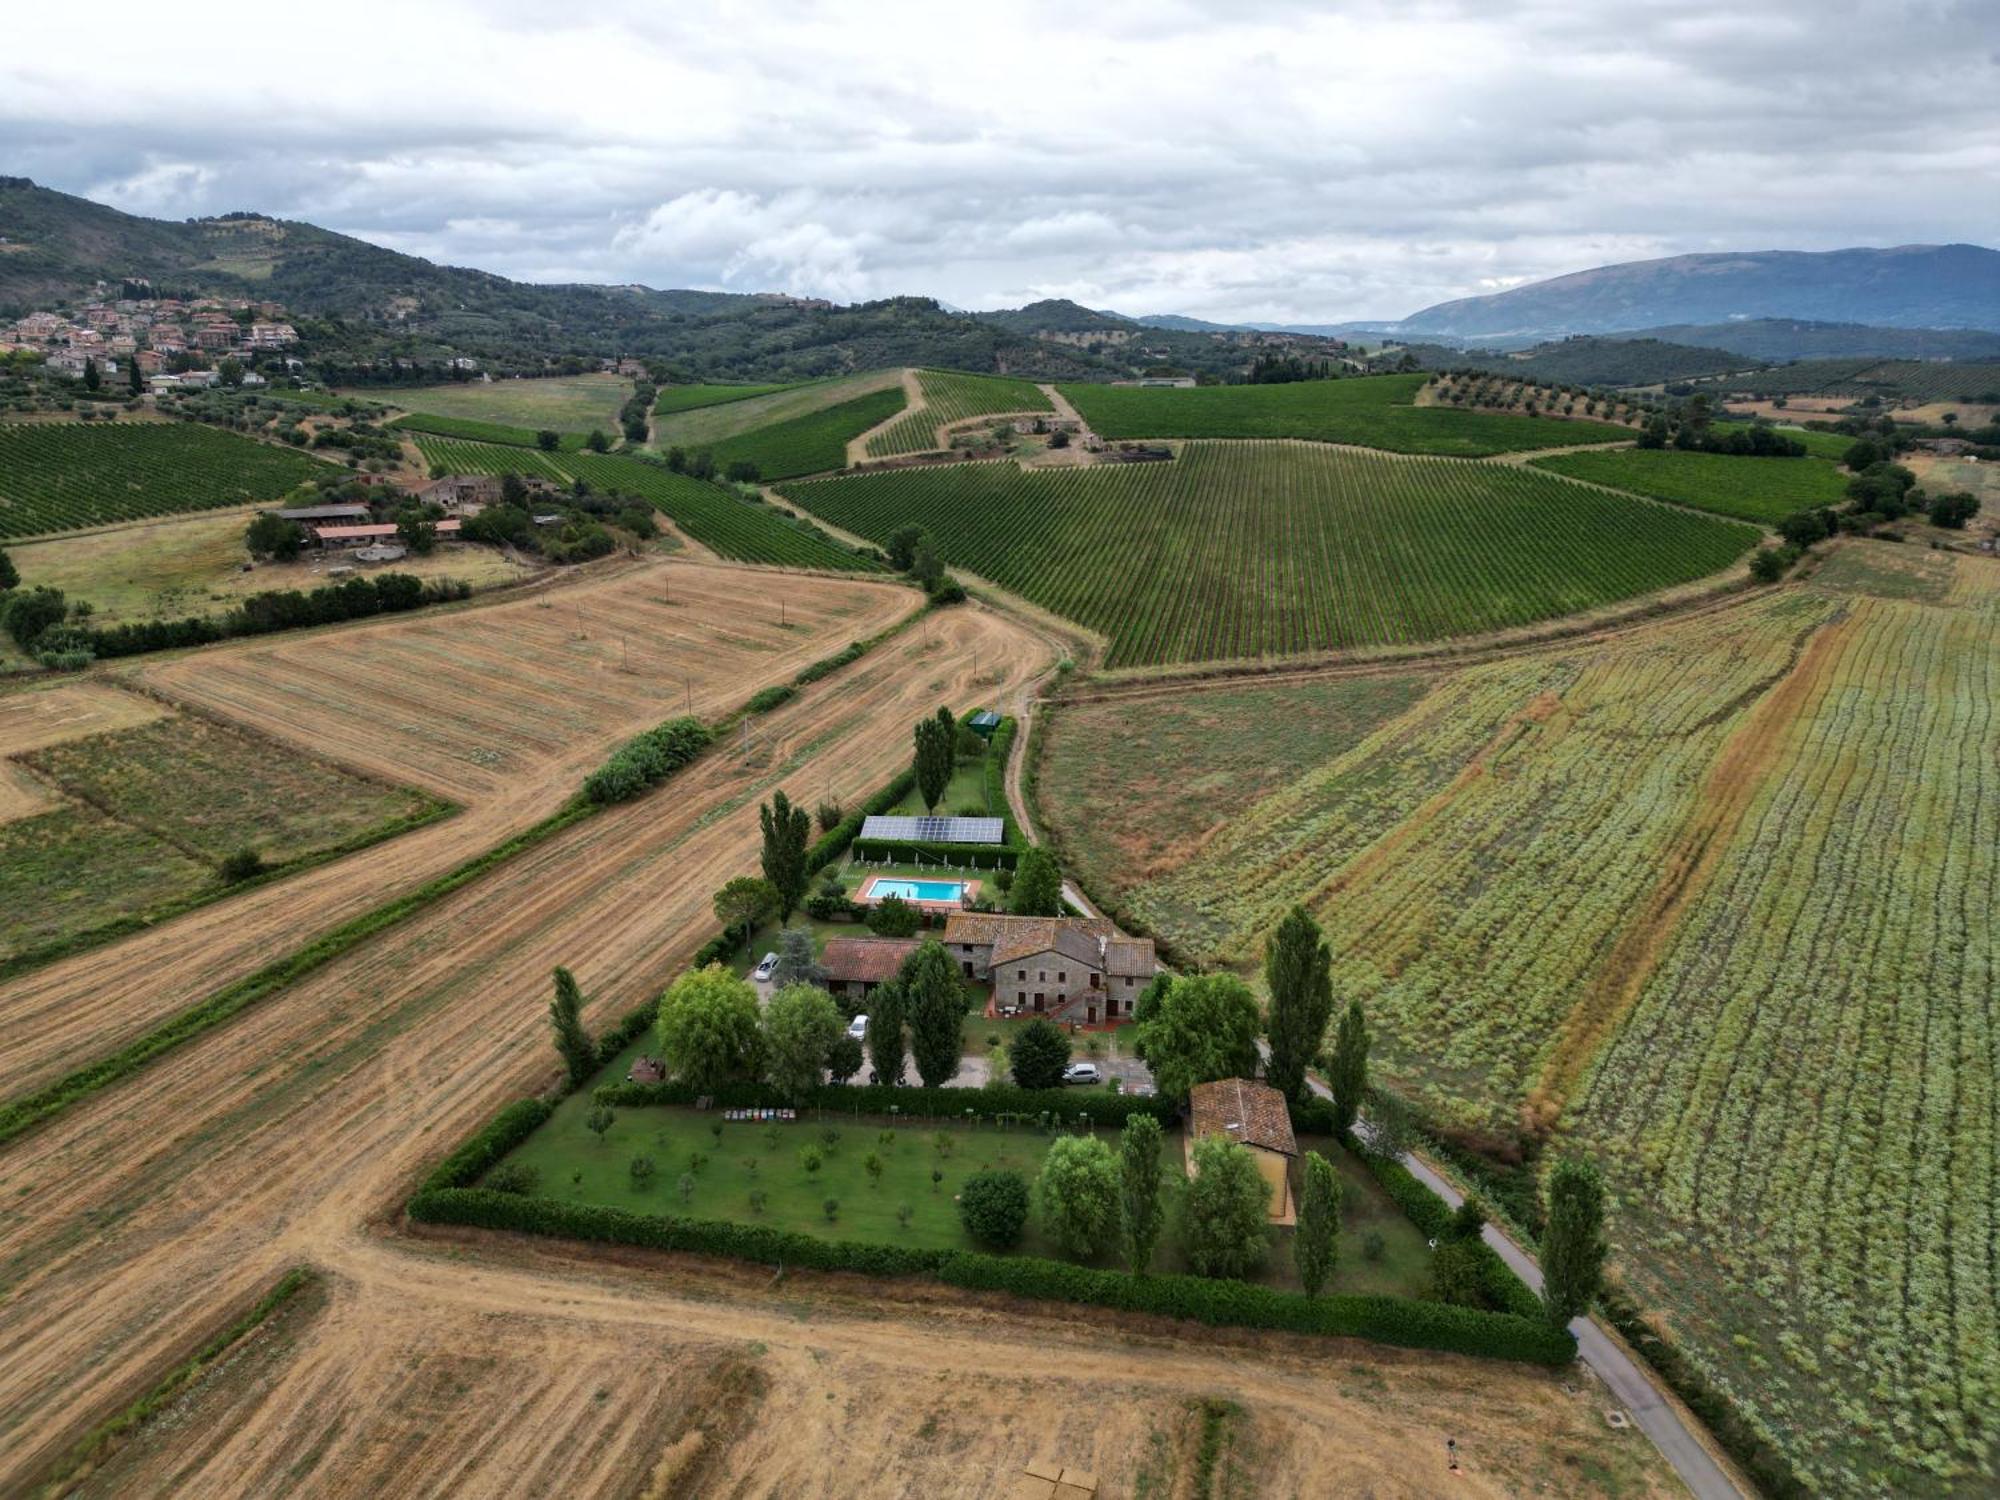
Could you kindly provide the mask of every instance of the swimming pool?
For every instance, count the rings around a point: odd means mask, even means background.
[[[874,877],[870,881],[866,897],[877,901],[892,896],[908,901],[924,903],[958,903],[964,899],[967,883],[959,880],[932,880],[886,877]]]

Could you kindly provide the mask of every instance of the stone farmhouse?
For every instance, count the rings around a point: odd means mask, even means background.
[[[942,942],[967,978],[990,983],[995,1013],[1043,1015],[1089,1024],[1131,1019],[1138,996],[1159,969],[1152,940],[1120,937],[1109,922],[1094,918],[1035,918],[958,911],[948,918]]]

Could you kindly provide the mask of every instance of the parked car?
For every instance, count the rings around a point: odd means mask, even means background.
[[[1064,1070],[1063,1079],[1065,1084],[1097,1085],[1102,1081],[1102,1076],[1097,1064],[1088,1061],[1069,1064]]]
[[[765,981],[771,978],[779,961],[779,955],[775,952],[767,952],[753,971],[753,977],[759,981]]]
[[[847,1029],[847,1035],[858,1041],[865,1039],[869,1018],[867,1014],[857,1014],[850,1022]]]

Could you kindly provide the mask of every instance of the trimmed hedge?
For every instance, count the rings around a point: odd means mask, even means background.
[[[441,1161],[425,1178],[419,1193],[466,1187],[549,1119],[554,1106],[542,1098],[531,1097],[507,1106],[486,1125]]]
[[[1026,1090],[1010,1085],[993,1085],[977,1089],[904,1087],[869,1085],[824,1086],[795,1101],[761,1084],[735,1082],[708,1092],[717,1108],[799,1107],[887,1115],[893,1106],[903,1116],[962,1117],[969,1111],[980,1119],[1005,1114],[1035,1115],[1045,1111],[1069,1119],[1087,1113],[1098,1127],[1120,1126],[1133,1115],[1148,1114],[1168,1123],[1177,1118],[1177,1106],[1158,1096],[1091,1094],[1084,1096],[1066,1090]],[[694,1104],[698,1091],[677,1082],[642,1084],[617,1081],[598,1085],[591,1094],[595,1101],[621,1107],[686,1106]]]
[[[762,1263],[890,1276],[928,1274],[961,1289],[1000,1292],[1043,1300],[1075,1302],[1194,1321],[1218,1327],[1264,1328],[1319,1335],[1358,1337],[1389,1344],[1557,1366],[1575,1358],[1574,1339],[1535,1320],[1453,1306],[1376,1296],[1342,1295],[1314,1298],[1242,1282],[1173,1275],[1140,1277],[1046,1260],[829,1240],[756,1224],[682,1218],[463,1187],[427,1187],[408,1204],[409,1217],[418,1222],[541,1234],[669,1251],[709,1253]],[[521,1119],[516,1105],[448,1161],[457,1162]]]
[[[989,814],[996,813],[1004,818],[1003,843],[1018,850],[1027,846],[1014,819],[1006,794],[1005,779],[1007,761],[1019,727],[1016,718],[1010,715],[1002,718],[988,744],[984,765],[984,788],[986,804]]]
[[[616,1026],[597,1039],[597,1065],[600,1069],[607,1066],[651,1028],[657,1016],[658,997],[656,996],[627,1013]]]
[[[951,844],[876,838],[867,839],[855,838],[852,844],[853,853],[858,858],[903,863],[925,860],[978,869],[1014,868],[1022,850],[1012,847]]]
[[[635,798],[684,767],[712,742],[712,731],[697,718],[681,717],[666,722],[631,739],[617,749],[600,768],[586,779],[581,790],[585,798],[599,806]]]

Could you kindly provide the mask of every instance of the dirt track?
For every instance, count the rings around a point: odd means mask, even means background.
[[[0,1151],[0,1496],[20,1493],[90,1423],[130,1399],[293,1264],[326,1270],[326,1306],[280,1333],[264,1369],[203,1386],[99,1478],[122,1495],[638,1495],[670,1452],[691,1463],[658,1494],[993,1495],[1031,1457],[1097,1464],[1120,1496],[1138,1468],[1186,1447],[1183,1399],[1217,1394],[1246,1403],[1258,1494],[1574,1492],[1578,1461],[1611,1465],[1630,1495],[1672,1492],[1644,1444],[1606,1435],[1588,1399],[1563,1395],[1555,1377],[1499,1365],[1278,1339],[1155,1337],[1073,1309],[1005,1315],[916,1291],[907,1307],[844,1279],[773,1291],[765,1273],[508,1243],[409,1241],[389,1228],[415,1173],[500,1103],[554,1079],[543,1014],[550,968],[572,966],[599,1025],[663,984],[709,929],[708,892],[756,862],[756,803],[780,786],[804,801],[871,791],[907,759],[909,722],[941,701],[1016,705],[1056,648],[997,615],[971,606],[939,615],[811,689],[657,793],[573,827],[292,988]],[[512,773],[454,761],[449,747],[368,713],[269,727],[466,795],[489,776],[487,835],[561,800],[588,755],[553,728]],[[101,996],[79,977],[66,1003],[100,1007],[100,1018],[221,983],[261,947],[222,921],[175,949],[157,932],[105,951]],[[210,652],[169,666],[173,688],[228,713],[247,666]],[[273,950],[303,941],[300,912],[332,916],[304,879],[272,888],[260,919]],[[1447,1481],[1436,1458],[1445,1431],[1467,1443],[1473,1471]],[[322,636],[275,648],[272,669],[309,669]],[[374,867],[357,880],[375,897],[418,872]],[[760,679],[741,675],[710,690],[733,704]],[[430,683],[430,646],[384,642],[385,654],[415,652]],[[632,707],[633,723],[661,717],[654,697]]]
[[[913,592],[890,584],[781,575],[787,628],[780,628],[771,574],[677,561],[647,565],[540,596],[474,610],[213,649],[138,668],[128,680],[390,780],[416,784],[464,806],[456,816],[271,886],[207,906],[119,944],[84,954],[0,985],[0,1018],[10,1042],[0,1053],[0,1097],[16,1096],[118,1046],[210,992],[305,944],[311,937],[429,880],[555,810],[615,742],[684,709],[714,717],[852,640],[872,635],[916,606]],[[154,700],[94,680],[60,692],[108,729],[120,723],[104,703],[150,718],[160,711]],[[56,703],[57,693],[0,697],[0,722],[32,730],[26,707]]]

